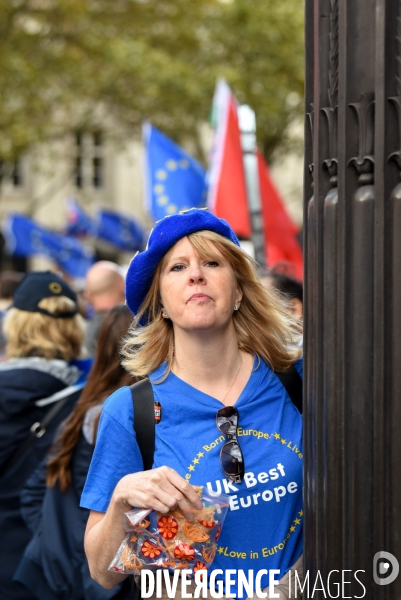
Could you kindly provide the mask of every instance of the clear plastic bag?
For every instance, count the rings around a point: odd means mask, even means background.
[[[228,498],[224,496],[213,497],[202,496],[203,509],[199,510],[193,509],[194,521],[188,521],[181,511],[175,510],[167,514],[161,514],[154,510],[140,509],[133,509],[125,514],[125,528],[127,533],[114,558],[109,566],[109,570],[129,574],[138,575],[143,568],[154,570],[160,568],[177,570],[186,569],[192,569],[193,576],[196,571],[208,569],[212,562],[216,553],[217,544],[228,508]]]

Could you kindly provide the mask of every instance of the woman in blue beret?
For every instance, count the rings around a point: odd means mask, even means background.
[[[107,570],[124,536],[124,513],[131,507],[145,507],[166,513],[176,508],[185,512],[201,508],[202,504],[193,486],[202,486],[206,495],[226,494],[229,500],[229,508],[210,570],[220,569],[224,592],[231,597],[246,597],[238,579],[239,572],[259,574],[253,581],[253,587],[267,589],[273,576],[280,585],[269,588],[281,598],[288,598],[290,569],[302,578],[302,458],[302,417],[283,384],[281,373],[295,373],[295,379],[302,375],[301,350],[298,345],[300,328],[281,299],[263,287],[256,273],[254,261],[241,249],[234,233],[227,223],[204,210],[192,210],[158,221],[151,233],[146,250],[134,256],[127,274],[126,301],[141,327],[132,328],[123,350],[123,365],[135,376],[149,375],[155,401],[161,405],[161,418],[155,427],[155,450],[152,469],[145,471],[135,432],[132,396],[129,388],[121,388],[109,398],[103,408],[95,451],[80,504],[91,510],[86,533],[85,545],[92,576],[104,587],[113,587],[124,576]],[[230,589],[224,588],[226,570],[232,570]]]

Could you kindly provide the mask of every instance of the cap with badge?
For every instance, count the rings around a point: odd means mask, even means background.
[[[39,313],[55,318],[70,318],[76,315],[78,311],[77,297],[75,293],[67,283],[55,274],[49,271],[31,272],[26,274],[17,288],[14,295],[13,302],[10,308],[16,308],[23,311]],[[39,304],[43,299],[51,297],[59,297],[62,296],[67,297],[75,303],[75,308],[68,312],[52,313],[40,307]]]
[[[157,265],[172,246],[181,239],[192,233],[204,230],[212,231],[228,239],[236,245],[240,245],[236,235],[227,222],[217,217],[207,210],[194,208],[180,213],[165,217],[156,223],[150,234],[146,249],[142,252],[137,253],[131,261],[126,277],[126,302],[131,311],[136,315],[150,288]],[[140,324],[144,324],[145,319],[143,317]]]

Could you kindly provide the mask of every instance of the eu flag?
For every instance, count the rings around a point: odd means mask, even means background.
[[[86,214],[78,202],[73,198],[68,198],[66,202],[67,206],[67,224],[66,231],[67,235],[72,235],[78,237],[83,237],[89,234],[96,235],[96,225],[90,216]]]
[[[131,217],[125,216],[120,213],[100,209],[97,215],[97,227],[96,236],[108,242],[114,246],[122,250],[135,252],[143,249],[144,243],[144,231],[141,225]]]
[[[148,122],[143,128],[143,133],[145,149],[146,183],[146,205],[151,216],[156,222],[168,215],[192,208],[201,208],[206,206],[207,189],[206,180],[206,171],[198,162],[173,141]]]
[[[86,248],[75,238],[46,230],[30,219],[21,215],[10,215],[6,221],[4,231],[8,252],[13,255],[20,256],[44,255],[49,257],[55,261],[66,273],[73,277],[84,277],[88,269],[94,261],[94,257],[91,251]]]

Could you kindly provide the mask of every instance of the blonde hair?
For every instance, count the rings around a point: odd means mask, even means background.
[[[37,356],[47,359],[61,358],[68,362],[80,355],[84,337],[85,328],[83,318],[78,314],[72,317],[62,318],[51,317],[38,312],[30,312],[11,307],[7,314],[4,323],[4,330],[7,340],[6,352],[8,358],[17,358],[31,356]],[[44,309],[51,313],[57,313],[70,312],[76,308],[75,302],[64,296],[43,298],[38,304],[39,308]]]
[[[303,354],[298,344],[302,333],[302,326],[294,317],[283,299],[273,289],[265,290],[256,271],[256,262],[240,248],[224,237],[207,230],[188,235],[188,239],[203,260],[215,260],[219,258],[216,249],[228,261],[232,268],[238,285],[243,295],[239,310],[232,313],[239,349],[255,354],[263,359],[274,371],[284,371]],[[163,318],[159,287],[160,274],[170,254],[171,249],[157,266],[151,287],[141,306],[134,324],[122,347],[123,366],[134,376],[145,376],[167,361],[167,369],[161,381],[167,376],[171,368],[174,354],[174,333],[171,321]],[[148,324],[142,328],[135,325],[144,317]]]

